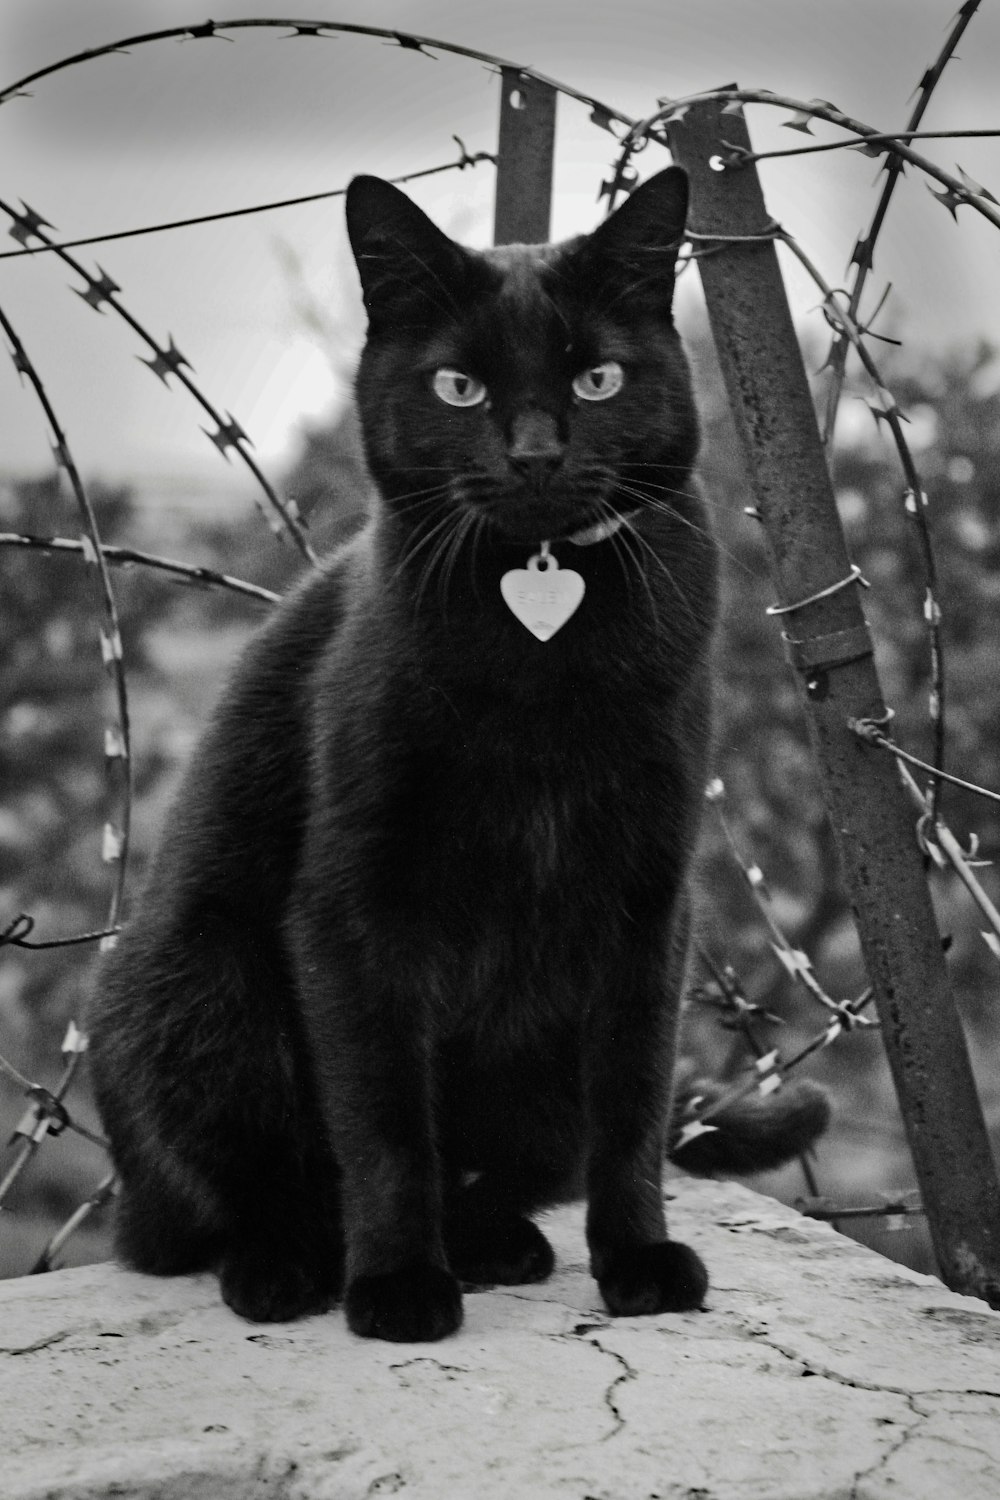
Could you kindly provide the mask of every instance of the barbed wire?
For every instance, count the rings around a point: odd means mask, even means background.
[[[30,1269],[29,1274],[35,1275],[56,1269],[56,1257],[68,1241],[92,1214],[108,1205],[116,1195],[118,1184],[117,1174],[113,1171],[104,1175],[93,1192],[71,1215],[47,1242],[38,1258]]]
[[[857,322],[867,279],[873,267],[875,248],[897,184],[902,174],[902,160],[895,155],[890,155],[883,166],[887,176],[868,228],[856,241],[849,264],[855,267],[853,282],[849,290],[847,315],[853,322]],[[918,85],[917,99],[908,121],[907,137],[914,138],[945,68],[954,56],[960,40],[979,7],[980,0],[966,0],[957,13],[954,23],[935,62],[925,71]],[[827,395],[824,430],[827,441],[831,437],[842,392],[850,343],[845,331],[835,338],[829,357],[831,380]],[[870,138],[867,144],[871,150],[875,142]]]
[[[910,1228],[910,1219],[926,1215],[923,1206],[912,1193],[896,1197],[886,1196],[885,1201],[879,1205],[861,1206],[835,1206],[827,1199],[819,1195],[796,1199],[795,1206],[804,1216],[835,1224],[844,1221],[884,1218],[888,1221],[885,1227],[890,1231]]]
[[[25,913],[20,913],[0,934],[0,950],[4,947],[14,947],[40,951],[72,946],[85,945],[114,937],[121,930],[119,926],[110,927],[58,939],[42,940],[32,940],[29,935],[35,927],[34,919]]]
[[[939,583],[934,549],[927,517],[929,501],[904,431],[902,414],[864,340],[867,330],[857,324],[849,310],[841,307],[833,290],[793,236],[783,229],[778,236],[800,262],[822,293],[824,314],[829,324],[837,329],[847,345],[854,348],[877,393],[877,401],[867,403],[877,422],[884,422],[891,432],[906,483],[904,498],[905,509],[917,527],[925,579],[924,616],[930,656],[930,688],[928,707],[933,746],[928,792],[932,816],[936,815],[941,783],[944,778],[945,740],[945,672],[942,639],[942,610],[938,599]]]
[[[132,48],[165,41],[235,40],[222,32],[256,29],[292,28],[289,39],[329,38],[341,35],[378,39],[430,58],[433,54],[428,49],[480,62],[493,71],[509,71],[544,85],[588,108],[591,123],[613,134],[615,124],[631,131],[636,122],[623,112],[592,95],[542,73],[529,65],[514,62],[495,54],[407,31],[325,20],[296,20],[284,18],[246,18],[242,17],[218,22],[211,20],[195,25],[178,26],[138,33],[66,56],[33,71],[0,90],[0,105],[25,95],[30,85],[64,70],[109,55],[126,53]]]
[[[36,367],[5,312],[0,307],[0,326],[10,342],[12,359],[19,374],[29,382],[46,418],[52,440],[52,451],[59,471],[66,473],[85,529],[79,544],[85,563],[94,567],[104,624],[99,634],[103,666],[112,679],[116,703],[116,723],[106,728],[104,741],[106,770],[110,776],[112,766],[120,766],[123,781],[118,824],[105,823],[102,850],[104,862],[116,866],[106,926],[113,929],[119,924],[123,902],[130,835],[133,783],[130,715],[118,610],[97,522],[96,515],[63,430]]]
[[[819,142],[806,146],[756,151],[724,140],[719,143],[724,148],[719,158],[725,167],[742,167],[764,161],[843,151],[854,151],[876,158],[889,154],[884,148],[892,146],[896,142],[908,143],[913,140],[958,140],[1000,137],[1000,128],[954,128],[937,131],[903,130],[876,132],[861,142],[846,140]],[[983,195],[991,201],[996,201],[991,193],[982,188]]]
[[[693,105],[710,102],[723,104],[722,114],[735,113],[744,103],[761,104],[790,111],[793,115],[792,128],[801,128],[803,123],[815,118],[824,120],[856,136],[859,142],[873,144],[887,134],[849,116],[825,100],[804,101],[762,89],[725,88],[662,101],[660,109],[633,127],[632,134],[638,139],[651,136],[663,125],[680,122]],[[955,217],[958,206],[968,206],[1000,229],[1000,203],[990,191],[963,172],[961,180],[906,144],[903,133],[894,135],[891,147],[882,146],[880,154],[889,151],[944,186],[944,193],[930,192]],[[720,154],[716,160],[719,171],[737,169],[743,162],[728,161]]]
[[[836,1017],[842,1018],[846,1029],[851,1029],[855,1024],[872,1025],[870,1019],[857,1017],[850,1002],[836,1001],[824,990],[817,977],[810,957],[790,942],[775,914],[774,904],[763,873],[759,865],[744,858],[735,834],[724,812],[725,788],[722,778],[714,778],[706,790],[706,799],[714,810],[726,844],[736,864],[749,887],[760,915],[769,932],[772,950],[789,977],[804,988],[813,1000]]]
[[[304,532],[302,520],[294,501],[280,498],[248,450],[249,437],[230,412],[225,419],[188,373],[193,367],[176,346],[171,335],[165,349],[117,297],[122,288],[98,265],[96,276],[88,272],[76,258],[44,233],[52,224],[22,201],[23,212],[19,213],[1,198],[0,208],[12,221],[11,236],[25,246],[29,238],[37,238],[84,280],[85,290],[75,289],[84,302],[99,313],[108,307],[135,332],[153,353],[153,359],[140,359],[166,386],[168,375],[173,375],[216,424],[216,431],[203,430],[227,461],[230,451],[236,452],[254,478],[273,514],[268,520],[277,536],[286,530],[303,556],[315,566],[318,558]]]
[[[346,195],[347,187],[339,188],[226,210],[74,239],[69,241],[45,242],[36,246],[24,246],[21,250],[0,252],[0,261],[35,257],[56,251],[72,249],[212,223],[335,199]],[[457,160],[387,178],[398,186],[453,170],[463,170],[487,162],[496,164],[496,154],[484,151],[468,153],[459,136],[453,136],[462,153]]]
[[[24,1093],[32,1102],[14,1130],[10,1144],[16,1144],[14,1161],[0,1182],[0,1205],[1,1207],[23,1171],[33,1159],[43,1142],[50,1137],[56,1137],[68,1128],[85,1135],[97,1144],[106,1145],[101,1138],[83,1130],[71,1119],[63,1101],[74,1079],[82,1057],[87,1047],[87,1038],[71,1020],[62,1044],[64,1063],[61,1076],[53,1091],[30,1082]],[[10,1070],[10,1065],[6,1064],[5,1071]]]
[[[142,566],[172,574],[181,582],[197,587],[217,587],[269,604],[278,603],[281,596],[269,589],[201,565],[191,565],[136,549],[114,545],[102,544],[99,550],[106,562],[118,567]],[[45,537],[21,533],[0,533],[0,547],[20,548],[48,553],[65,553],[87,558],[86,544],[82,541],[58,537]]]

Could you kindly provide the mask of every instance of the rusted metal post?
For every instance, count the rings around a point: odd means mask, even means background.
[[[549,239],[556,109],[556,91],[550,86],[511,68],[503,68],[502,75],[494,228],[494,244],[541,243]]]
[[[1000,1306],[1000,1186],[954,1001],[915,832],[913,810],[891,757],[863,743],[849,722],[885,713],[864,616],[843,537],[803,362],[786,298],[756,167],[713,170],[727,143],[751,148],[744,118],[710,101],[694,106],[668,127],[673,154],[692,179],[692,231],[719,239],[699,264],[714,339],[767,540],[789,656],[800,682],[826,802],[867,965],[928,1222],[943,1277],[950,1287]],[[729,236],[751,237],[749,242],[725,243]]]

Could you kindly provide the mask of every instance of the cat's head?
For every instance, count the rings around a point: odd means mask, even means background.
[[[675,261],[685,224],[688,180],[680,168],[667,168],[642,185],[592,233],[558,245],[501,247],[479,252],[457,245],[400,191],[376,177],[358,177],[347,191],[347,221],[369,318],[369,332],[358,378],[359,405],[370,466],[390,507],[432,520],[443,506],[482,521],[489,532],[529,542],[562,536],[642,510],[665,507],[686,482],[697,450],[697,430],[687,366],[671,319]]]

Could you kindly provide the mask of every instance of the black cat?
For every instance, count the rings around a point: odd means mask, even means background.
[[[675,254],[685,226],[686,177],[670,168],[646,183],[592,234],[560,245],[472,252],[453,243],[400,192],[372,177],[351,184],[346,214],[371,326],[356,385],[368,459],[382,498],[367,529],[292,594],[248,650],[186,776],[139,909],[101,975],[90,1040],[97,1096],[122,1181],[117,1245],[129,1265],[162,1275],[215,1267],[226,1303],[251,1320],[287,1319],[343,1300],[354,1332],[394,1340],[438,1339],[461,1324],[461,1285],[544,1279],[554,1259],[532,1213],[585,1194],[592,1271],[613,1314],[697,1308],[708,1280],[697,1254],[667,1237],[660,1183],[688,920],[685,884],[706,774],[716,553],[691,476],[698,434],[686,363],[671,317]]]

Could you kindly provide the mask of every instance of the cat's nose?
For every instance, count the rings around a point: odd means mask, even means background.
[[[560,466],[563,460],[565,445],[560,438],[555,418],[549,413],[533,410],[518,414],[513,420],[507,452],[508,461],[519,476],[535,487],[541,487]]]

